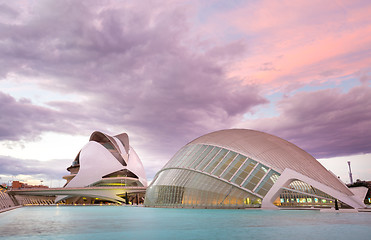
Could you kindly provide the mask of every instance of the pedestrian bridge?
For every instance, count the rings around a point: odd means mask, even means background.
[[[120,203],[122,202],[123,198],[120,198],[119,195],[124,195],[140,193],[145,193],[147,187],[136,187],[114,186],[104,186],[102,187],[85,187],[63,188],[29,188],[12,189],[8,191],[8,194],[14,196],[21,195],[44,196],[67,196],[76,197],[81,196],[102,198],[103,195],[108,200]]]

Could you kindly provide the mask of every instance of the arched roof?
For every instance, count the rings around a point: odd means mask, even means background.
[[[231,129],[227,130],[221,130],[204,135],[192,141],[186,145],[195,144],[206,144],[223,147],[234,151],[261,162],[279,172],[282,173],[284,169],[288,168],[300,173],[350,196],[354,194],[338,179],[338,178],[326,169],[313,157],[302,149],[287,141],[278,137],[259,131],[244,129]]]
[[[96,131],[91,134],[89,141],[95,141],[99,142],[102,141],[107,140],[112,143],[115,148],[122,153],[120,150],[120,148],[116,141],[110,136],[104,133],[99,131]]]
[[[141,183],[145,186],[147,186],[147,182],[145,173],[143,165],[138,156],[132,147],[131,146],[130,147],[128,134],[124,133],[119,134],[114,136],[113,137],[109,135],[99,131],[96,131],[91,134],[89,141],[95,141],[99,142],[102,141],[107,140],[113,144],[117,151],[119,151],[122,155],[127,165],[127,169],[131,171],[138,176]],[[128,155],[128,159],[124,157],[126,156],[124,155]],[[120,148],[120,144],[121,145],[125,148]]]
[[[143,186],[147,187],[147,183],[146,176],[143,165],[139,158],[139,157],[135,151],[131,146],[130,149],[130,153],[127,168],[128,169],[132,172],[137,175],[140,181],[143,185]]]
[[[127,133],[122,133],[120,134],[119,134],[115,136],[114,137],[118,138],[124,146],[125,149],[128,154],[129,150],[129,138]]]

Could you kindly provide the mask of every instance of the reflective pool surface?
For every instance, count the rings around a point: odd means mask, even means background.
[[[0,239],[135,239],[260,239],[348,239],[352,240],[371,239],[371,213],[322,213],[318,211],[290,210],[240,210],[218,209],[170,209],[135,207],[116,206],[49,206],[45,207],[25,207],[0,214]]]

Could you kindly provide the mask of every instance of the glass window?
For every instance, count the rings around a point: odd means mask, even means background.
[[[215,156],[220,150],[220,148],[218,147],[214,147],[212,151],[210,151],[210,152],[201,162],[197,167],[196,165],[196,169],[199,170],[203,170],[203,169]]]
[[[244,163],[240,169],[235,175],[232,179],[231,181],[239,185],[243,182],[250,173],[257,163],[257,162],[249,158],[248,160],[244,162]]]
[[[173,164],[173,167],[178,167],[186,161],[186,159],[190,158],[190,157],[192,154],[195,148],[197,148],[197,145],[190,145],[184,152],[181,157],[179,157],[177,162]]]
[[[270,189],[277,180],[279,176],[280,175],[276,172],[272,170],[270,170],[270,171],[259,185],[256,189],[256,190],[254,191],[263,196],[265,196]]]
[[[146,206],[173,206],[175,207],[190,206],[206,207],[210,206],[219,207],[229,207],[244,206],[248,205],[257,207],[262,203],[256,197],[246,192],[220,180],[201,173],[199,173],[184,169],[167,169],[160,173],[155,180],[155,182],[148,188],[145,202]],[[217,157],[220,154],[216,154]]]
[[[221,178],[222,178],[226,180],[230,180],[230,179],[240,167],[246,159],[246,157],[244,156],[239,154],[225,171],[222,175]]]
[[[233,160],[236,157],[237,153],[230,151],[227,155],[213,171],[212,174],[216,176],[220,176],[220,175],[227,167]]]
[[[194,168],[199,165],[199,164],[209,153],[214,147],[213,146],[209,146],[199,155],[194,157],[197,157],[195,161],[191,164],[190,168],[196,169]]]
[[[193,156],[201,149],[202,149],[201,152],[204,150],[204,145],[198,144],[196,145],[192,145],[194,146],[187,156],[183,158],[181,162],[178,165],[178,166],[184,168],[182,167],[188,166],[191,162],[192,160],[192,163],[194,159]],[[205,147],[206,149],[206,146]]]
[[[258,165],[253,171],[247,179],[243,184],[242,186],[252,191],[262,178],[268,170],[269,169],[265,166],[259,163]]]
[[[191,156],[185,161],[184,162],[183,167],[188,168],[190,168],[190,165],[205,151],[208,147],[208,145],[202,145],[198,150],[194,152],[195,153],[191,155],[193,156]]]
[[[209,162],[209,164],[204,171],[208,173],[212,173],[211,172],[219,163],[226,155],[228,152],[228,150],[224,149],[222,149],[214,159],[210,164]]]

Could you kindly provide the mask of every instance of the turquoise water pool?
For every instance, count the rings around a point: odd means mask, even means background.
[[[251,239],[349,239],[354,240],[371,239],[371,213],[322,213],[318,211],[290,210],[239,210],[217,209],[168,209],[118,206],[49,206],[47,207],[25,207],[0,214],[0,239],[135,239]]]

